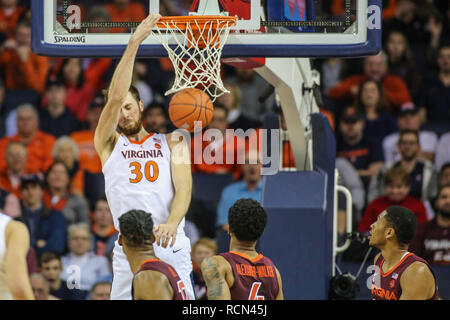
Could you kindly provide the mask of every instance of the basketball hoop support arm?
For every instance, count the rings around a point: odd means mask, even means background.
[[[297,170],[313,170],[311,134],[312,130],[310,123],[310,114],[320,112],[312,91],[304,90],[304,88],[312,88],[318,80],[311,69],[310,60],[307,58],[266,58],[266,64],[262,67],[256,68],[255,71],[273,86],[280,100],[282,110],[285,117],[290,142],[294,157]]]

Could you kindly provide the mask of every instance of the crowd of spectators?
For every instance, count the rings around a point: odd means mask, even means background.
[[[93,137],[104,102],[103,93],[119,60],[110,58],[52,58],[37,56],[31,50],[30,8],[26,1],[0,0],[0,193],[5,213],[27,225],[30,232],[31,248],[27,258],[31,281],[35,295],[38,299],[110,299],[112,249],[117,236],[104,192],[104,183],[101,165],[93,144]],[[323,109],[337,138],[336,164],[341,176],[340,182],[352,191],[355,229],[367,233],[379,213],[390,205],[399,204],[409,208],[418,216],[419,230],[410,249],[434,264],[450,264],[450,51],[450,6],[448,0],[394,0],[383,11],[383,51],[374,56],[358,59],[312,59],[313,65],[321,74]],[[215,200],[201,201],[198,196],[201,190],[195,190],[187,217],[191,241],[197,298],[205,299],[204,283],[198,267],[204,257],[228,250],[227,212],[235,200],[244,197],[260,201],[262,194],[260,164],[209,163],[193,158],[194,185],[196,176],[230,177]],[[270,85],[252,69],[237,69],[223,64],[224,85],[231,93],[217,99],[212,120],[208,127],[223,132],[222,138],[211,142],[203,141],[202,148],[220,155],[244,153],[247,160],[253,153],[226,129],[261,129],[265,114],[274,113],[280,115],[280,127],[285,134],[286,122],[273,94],[261,102],[260,95]],[[145,105],[143,124],[148,131],[167,133],[174,129],[167,112],[169,97],[163,96],[173,78],[173,69],[169,60],[162,59],[139,59],[134,66],[133,83],[140,92]],[[142,21],[149,1],[110,0],[102,6],[85,7],[84,12],[91,21]],[[162,1],[164,13],[186,12],[189,1]],[[283,168],[295,166],[287,135],[282,150]],[[339,204],[339,233],[345,235],[345,213]],[[80,270],[81,283],[74,287],[70,279]],[[340,1],[323,1],[331,4],[332,12],[339,12]],[[105,32],[91,27],[88,32]],[[107,32],[125,32],[118,28]]]

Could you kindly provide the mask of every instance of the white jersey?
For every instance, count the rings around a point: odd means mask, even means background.
[[[166,223],[169,216],[174,193],[174,189],[171,174],[171,152],[164,134],[151,133],[142,140],[138,142],[128,139],[125,135],[120,135],[112,152],[102,169],[105,179],[105,192],[113,218],[115,228],[119,231],[119,224],[118,220],[121,215],[132,209],[143,210],[152,214],[154,225]],[[178,227],[178,233],[184,233],[184,217]]]
[[[7,248],[6,247],[6,228],[11,219],[10,217],[0,212],[0,300],[8,300],[12,299],[9,289],[6,277],[6,273],[4,267],[4,260],[6,253]]]

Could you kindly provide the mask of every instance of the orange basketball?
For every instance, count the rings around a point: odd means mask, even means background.
[[[207,93],[199,89],[193,88],[188,88],[176,93],[172,98],[169,105],[169,115],[170,119],[175,126],[192,132],[194,131],[194,122],[201,122],[201,129],[207,126],[211,120],[213,115],[213,104]]]

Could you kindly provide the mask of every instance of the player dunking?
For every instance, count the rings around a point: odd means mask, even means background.
[[[391,206],[380,214],[376,222],[372,224],[368,243],[382,251],[375,258],[375,273],[372,279],[372,298],[375,300],[438,300],[438,292],[435,277],[431,269],[425,260],[407,251],[409,243],[413,239],[417,225],[415,214],[407,208],[396,206]]]
[[[256,251],[255,246],[258,240],[263,233],[267,222],[267,214],[257,201],[250,199],[239,199],[229,210],[228,218],[230,238],[230,251],[205,259],[202,263],[201,270],[207,286],[207,295],[209,300],[283,300],[281,275],[271,260]]]
[[[14,221],[8,216],[0,212],[0,300],[34,300],[34,296],[28,275],[26,257],[29,247],[29,233],[27,227],[21,222]]]
[[[151,212],[155,225],[154,231],[156,239],[154,247],[155,253],[160,259],[174,267],[186,286],[190,298],[195,299],[190,278],[192,267],[190,256],[190,243],[184,232],[184,217],[188,209],[191,197],[192,181],[188,147],[186,142],[172,142],[172,134],[148,133],[142,125],[143,104],[136,89],[131,84],[134,63],[139,46],[149,35],[161,16],[157,14],[150,14],[136,29],[115,71],[108,90],[106,103],[99,120],[94,139],[95,147],[102,163],[105,180],[105,192],[112,212],[115,228],[119,230],[118,218],[125,212],[135,209]],[[131,300],[131,285],[133,274],[121,246],[116,243],[113,253],[113,280],[110,299],[123,300]],[[117,127],[122,134],[117,133]],[[176,146],[177,152],[172,152]]]
[[[155,255],[152,243],[155,239],[153,232],[153,221],[150,213],[147,213],[141,210],[130,210],[119,218],[120,235],[118,241],[127,257],[134,276],[132,283],[132,289],[131,293],[134,300],[188,300],[188,298],[184,284],[174,269],[168,264],[158,259]]]

